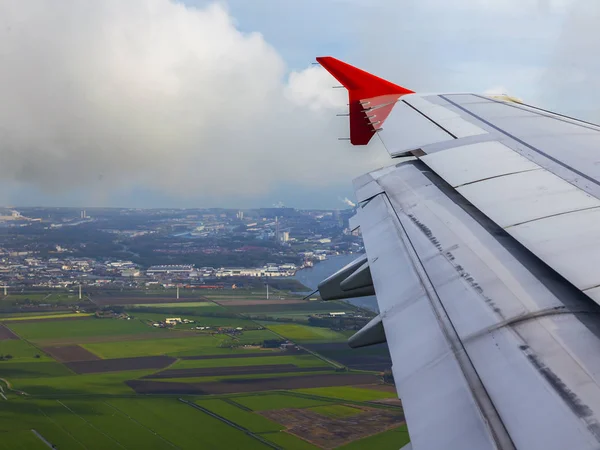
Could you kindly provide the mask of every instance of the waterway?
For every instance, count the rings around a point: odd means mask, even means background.
[[[338,270],[358,257],[358,254],[352,254],[350,255],[341,255],[331,257],[326,260],[316,263],[312,267],[303,269],[298,271],[294,278],[313,290],[315,290],[320,282]],[[351,304],[377,312],[379,312],[377,302],[375,296],[369,296],[360,298],[347,300]]]

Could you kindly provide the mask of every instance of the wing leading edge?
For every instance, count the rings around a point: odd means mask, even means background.
[[[410,154],[417,158],[358,177],[354,182],[359,204],[352,226],[361,228],[367,256],[328,281],[344,293],[344,287],[373,284],[381,315],[350,340],[354,347],[388,340],[398,394],[402,398],[413,449],[600,449],[600,308],[596,294],[596,261],[600,263],[600,234],[593,225],[600,194],[588,178],[597,179],[572,153],[567,157],[556,146],[541,147],[538,142],[594,142],[600,127],[523,105],[467,94],[425,96],[407,93],[398,95],[387,112],[386,129],[378,132],[392,157]],[[593,157],[571,145],[568,150],[589,159]],[[342,75],[326,68],[344,84],[354,88]],[[544,141],[540,133],[547,132],[554,139]]]

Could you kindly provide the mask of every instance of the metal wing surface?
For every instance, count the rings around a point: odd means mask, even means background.
[[[354,183],[359,206],[351,227],[360,227],[367,253],[320,284],[322,298],[330,300],[375,292],[381,314],[348,341],[353,347],[388,341],[397,389],[403,403],[413,449],[600,449],[600,130],[598,126],[519,103],[471,94],[420,95],[398,89],[390,92],[376,80],[377,89],[367,90],[368,98],[358,98],[351,92],[370,80],[367,73],[348,71],[346,64],[328,57],[317,60],[350,90],[350,101],[351,119],[351,136],[360,144],[374,136],[383,141],[395,164],[359,177]]]

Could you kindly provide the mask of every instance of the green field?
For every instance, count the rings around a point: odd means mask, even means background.
[[[209,400],[198,400],[195,403],[230,421],[235,423],[253,432],[260,433],[278,431],[284,427],[260,415],[246,410],[220,399],[211,399]]]
[[[273,378],[293,377],[307,375],[315,375],[315,371],[307,371],[305,372],[289,372],[272,374],[274,373],[263,373],[247,375],[242,376],[238,374],[234,375],[211,376],[197,377],[170,378],[166,379],[156,379],[152,381],[165,382],[190,383],[203,383],[208,382],[229,380],[244,381],[248,379]],[[325,370],[317,372],[321,375],[330,375],[335,374],[339,376],[344,376],[344,373],[337,373],[333,370]]]
[[[25,317],[25,318],[34,317],[43,318],[44,316],[53,315],[72,314],[72,311],[57,312],[55,311],[42,311],[40,312],[31,313],[25,312],[0,312],[0,321],[3,321],[7,319]],[[0,300],[0,306],[2,301]]]
[[[401,426],[388,431],[364,438],[338,448],[340,450],[369,450],[373,449],[382,450],[397,450],[410,442],[408,431],[405,424]]]
[[[119,447],[130,448],[159,449],[168,446],[168,442],[150,430],[106,402],[101,400],[93,401],[62,400],[56,402],[65,408],[64,413],[59,415],[53,413],[52,418],[62,427],[70,431],[73,436],[87,447],[91,444],[100,448],[112,448]]]
[[[12,381],[13,387],[32,395],[50,395],[54,396],[65,395],[119,395],[124,394],[129,395],[135,392],[124,383],[127,380],[138,378],[153,373],[155,370],[137,370],[131,371],[101,373],[77,375],[45,377],[41,374],[36,377],[29,377],[25,378],[16,376],[12,377],[6,376]]]
[[[269,391],[271,383],[262,385],[265,392],[199,396],[182,394],[138,395],[125,383],[144,377],[155,383],[182,383],[183,393],[186,383],[245,381],[253,379],[329,374],[345,377],[353,372],[337,372],[323,359],[309,353],[264,349],[249,344],[262,344],[263,340],[284,338],[308,344],[323,342],[345,342],[344,333],[293,323],[257,321],[234,315],[227,307],[221,307],[196,294],[192,303],[146,304],[125,306],[133,320],[86,318],[72,320],[85,314],[61,313],[59,307],[47,313],[8,313],[0,316],[0,322],[21,338],[0,340],[0,355],[11,355],[10,359],[0,360],[0,388],[0,449],[48,449],[44,439],[57,449],[234,449],[273,449],[265,441],[284,449],[315,450],[316,446],[286,431],[286,425],[277,424],[277,414],[268,420],[261,411],[285,409],[307,409],[320,415],[315,426],[323,426],[331,420],[341,420],[372,409],[360,402],[392,397],[396,394],[362,388],[344,387]],[[224,368],[225,375],[171,379],[151,378],[163,369],[132,370],[78,375],[43,351],[46,346],[66,346],[76,344],[104,359],[165,355],[177,358],[188,356],[222,356],[218,358],[187,360],[177,359],[168,369]],[[344,304],[311,302],[300,306],[274,305],[270,308],[287,317],[303,318],[316,311],[340,311],[350,307]],[[392,441],[399,448],[408,436],[404,427],[361,440],[361,448],[388,448]],[[63,304],[77,302],[76,293],[33,293],[13,296],[11,301],[31,301]],[[278,371],[282,364],[303,372],[261,373],[248,375],[232,374],[233,367],[260,366]],[[210,297],[253,300],[265,297],[265,292],[259,290],[216,292]],[[150,322],[178,317],[194,320],[193,324],[181,324],[172,329],[153,328]],[[216,333],[218,327],[243,327],[241,334]],[[122,296],[141,297],[140,292],[114,292],[113,299]],[[198,326],[211,326],[210,330],[191,330]],[[303,437],[311,440],[311,430],[305,431]],[[310,368],[324,368],[322,372],[310,372]],[[75,350],[72,356],[86,358]],[[165,291],[153,294],[165,296]],[[372,404],[376,408],[390,407]]]
[[[295,324],[267,324],[266,327],[274,332],[291,340],[300,342],[307,341],[321,341],[325,342],[346,341],[346,337],[342,334],[327,328],[313,327]]]
[[[47,450],[48,448],[30,429],[10,432],[0,434],[0,449],[13,450]]]
[[[21,448],[43,448],[31,436],[41,443],[30,430],[35,429],[50,443],[61,449],[82,448],[103,450],[111,448],[134,449],[192,448],[223,449],[239,448],[258,449],[269,448],[259,441],[205,413],[174,399],[113,399],[21,400],[4,403],[0,411],[0,433],[2,445],[7,448],[18,448],[18,438],[22,438]]]
[[[5,306],[9,306],[29,304],[46,304],[59,305],[63,306],[89,302],[90,301],[86,298],[79,300],[77,293],[55,292],[52,293],[36,292],[27,293],[13,292],[11,292],[9,288],[8,296],[4,297],[3,294],[0,298],[0,307]]]
[[[234,448],[253,449],[262,449],[267,448],[264,444],[240,431],[231,427],[207,414],[193,408],[174,399],[115,399],[107,402],[112,406],[127,415],[135,418],[138,423],[157,432],[164,438],[176,446],[183,448],[230,449]]]
[[[236,335],[231,337],[230,341],[234,344],[239,345],[252,345],[250,344],[262,345],[264,340],[268,340],[279,339],[277,335],[272,332],[268,330],[248,330],[250,331],[245,331],[240,335]]]
[[[241,397],[236,397],[233,401],[254,411],[270,410],[288,408],[306,408],[330,404],[326,401],[316,400],[289,395],[281,394],[266,394],[262,395],[257,395]]]
[[[167,330],[154,328],[150,327],[138,320],[126,320],[89,318],[89,319],[66,321],[48,321],[32,323],[20,322],[8,322],[4,324],[22,338],[35,341],[68,337],[73,339],[74,343],[79,338],[83,338],[95,336],[132,335],[142,333],[154,333],[167,332]]]
[[[322,415],[329,417],[340,417],[340,418],[353,416],[362,412],[362,410],[357,408],[345,405],[326,405],[309,408],[315,412]]]
[[[8,321],[6,322],[19,321],[35,320],[44,319],[65,319],[75,317],[89,317],[93,315],[92,313],[78,313],[66,312],[62,314],[58,313],[44,314],[40,315],[36,314],[23,315],[22,312],[19,316],[5,317],[0,318],[0,321]]]
[[[129,311],[129,314],[133,315],[136,319],[152,321],[163,321],[168,317],[177,317],[183,319],[193,320],[195,323],[185,324],[179,324],[175,326],[175,329],[190,329],[197,326],[224,327],[232,327],[255,328],[259,326],[259,325],[249,319],[245,319],[234,317],[214,317],[185,314],[179,314],[172,312],[167,313],[163,312],[141,312]]]
[[[56,362],[45,360],[46,361],[34,362],[24,362],[0,361],[0,376],[12,380],[25,378],[52,377],[58,377],[72,375],[73,373],[63,365]]]
[[[12,359],[5,361],[0,361],[0,365],[8,362],[12,363],[17,362],[31,362],[54,361],[39,349],[25,341],[21,340],[14,340],[0,340],[0,355],[11,355]],[[37,354],[40,358],[35,358]]]
[[[388,398],[397,398],[395,393],[386,392],[373,389],[368,389],[339,386],[337,387],[312,388],[293,390],[296,392],[345,400],[356,401],[362,402],[363,401],[369,401]]]
[[[173,369],[201,368],[224,367],[233,367],[263,365],[293,364],[299,367],[321,367],[329,365],[317,357],[310,355],[286,355],[274,357],[267,356],[263,357],[215,359],[191,360],[181,360],[169,367]]]
[[[319,448],[293,435],[283,431],[276,433],[269,433],[262,436],[270,441],[287,450],[318,450]]]
[[[209,355],[220,354],[240,354],[261,351],[259,350],[252,350],[221,348],[218,348],[230,339],[225,335],[199,335],[181,338],[170,338],[113,342],[106,342],[83,344],[83,347],[102,358],[121,358],[139,356],[150,356],[159,355],[182,356]]]

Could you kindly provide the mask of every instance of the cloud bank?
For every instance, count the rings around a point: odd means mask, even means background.
[[[345,92],[332,90],[333,79],[320,68],[308,67],[305,71],[288,73],[283,59],[259,33],[240,33],[226,8],[219,3],[196,8],[164,0],[104,0],[100,2],[64,1],[57,3],[40,0],[24,1],[0,2],[0,176],[3,181],[13,180],[58,194],[84,185],[100,192],[141,185],[188,197],[251,197],[265,193],[280,180],[299,186],[324,186],[343,181],[370,168],[373,152],[352,148],[336,139],[347,134],[346,123],[334,114],[345,109]]]
[[[128,206],[135,206],[135,191],[158,191],[163,199],[190,199],[225,206],[271,195],[288,202],[277,190],[284,184],[290,198],[299,199],[302,192],[331,192],[332,206],[351,191],[351,178],[391,161],[376,140],[367,149],[336,140],[348,135],[346,119],[334,116],[346,109],[346,91],[330,88],[337,83],[321,68],[291,61],[329,53],[420,92],[501,90],[531,102],[596,121],[599,117],[598,54],[600,6],[585,0],[459,0],[450,3],[433,0],[374,0],[367,3],[353,0],[289,2],[230,0],[227,5],[209,0],[186,0],[192,5],[166,0],[114,0],[90,1],[3,0],[0,4],[0,184],[29,192],[32,199],[41,193],[58,205],[73,192],[84,195],[83,203],[107,204],[126,197]]]

